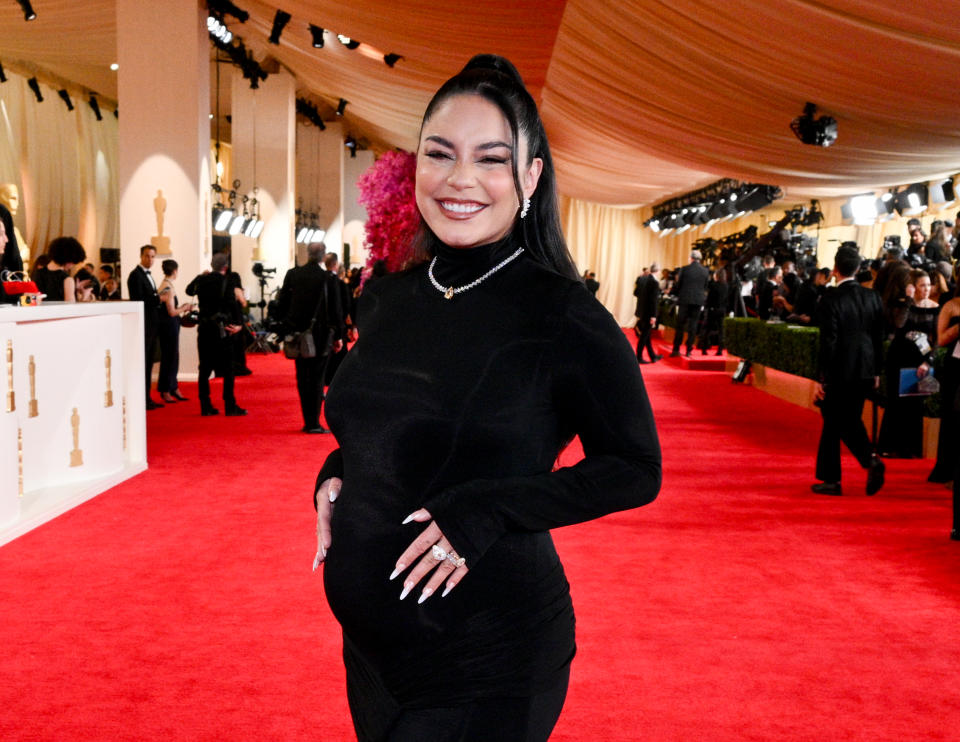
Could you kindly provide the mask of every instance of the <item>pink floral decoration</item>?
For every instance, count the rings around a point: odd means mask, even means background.
[[[368,218],[365,226],[367,247],[369,251],[367,263],[368,270],[377,260],[385,260],[388,271],[393,272],[404,269],[412,256],[412,241],[420,222],[420,216],[415,201],[415,155],[404,151],[389,151],[380,157],[360,178],[357,184],[360,192],[359,203],[366,208]]]

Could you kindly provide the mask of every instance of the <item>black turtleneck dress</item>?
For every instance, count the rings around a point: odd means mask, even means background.
[[[402,710],[454,706],[480,699],[531,696],[552,688],[566,673],[575,651],[573,611],[568,584],[548,530],[645,504],[656,498],[661,478],[660,452],[653,416],[633,351],[615,320],[581,283],[546,270],[526,252],[477,286],[447,300],[429,281],[426,265],[376,280],[363,293],[358,311],[359,340],[344,360],[329,390],[326,415],[340,447],[328,457],[316,482],[338,475],[344,482],[332,515],[332,544],[325,561],[324,586],[331,609],[342,626],[350,707],[360,739],[378,739]],[[403,577],[388,581],[396,561],[425,524],[400,525],[408,513],[426,507],[470,571],[453,591],[416,603],[425,578],[405,601],[399,600]],[[470,249],[440,248],[434,274],[442,286],[470,284],[518,247],[510,240]],[[559,452],[574,435],[580,435],[586,457],[573,467],[554,468]],[[617,544],[596,543],[598,561]]]

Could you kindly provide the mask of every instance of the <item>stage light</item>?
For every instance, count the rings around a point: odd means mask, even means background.
[[[791,131],[805,144],[826,147],[830,146],[836,141],[838,133],[837,121],[833,118],[828,116],[815,117],[817,106],[809,101],[805,106],[803,115],[794,119],[790,125]]]
[[[22,9],[24,14],[24,20],[29,21],[35,20],[37,16],[32,7],[30,0],[17,0]]]
[[[954,184],[952,179],[946,179],[941,181],[933,181],[929,187],[929,202],[932,204],[939,204],[948,205],[952,204],[955,200]]]
[[[912,216],[920,214],[926,209],[928,202],[928,189],[926,184],[922,183],[917,183],[909,186],[903,190],[899,191],[894,197],[894,207],[901,216]]]
[[[59,89],[58,94],[64,102],[67,107],[68,111],[74,111],[74,106],[67,90],[65,89]]]
[[[319,49],[324,47],[324,28],[309,23],[309,29],[312,36],[312,46]]]
[[[212,15],[208,16],[207,23],[208,32],[211,37],[225,45],[229,45],[233,38],[233,34],[219,18]]]
[[[303,244],[306,236],[309,230],[306,226],[301,227],[297,234],[296,239],[297,243]]]
[[[265,224],[264,220],[257,218],[249,236],[253,239],[257,239],[263,231]]]
[[[404,58],[400,55],[392,53],[384,55],[383,59],[389,68],[393,68],[397,61]]]
[[[325,231],[322,229],[315,229],[312,236],[312,242],[322,242],[325,237]]]
[[[291,19],[291,15],[285,11],[277,10],[273,22],[272,30],[268,40],[270,44],[279,45],[280,37],[284,28]]]
[[[345,109],[349,102],[342,98],[340,98],[338,103],[336,111],[336,116],[344,116]]]
[[[350,157],[355,159],[356,155],[357,145],[356,139],[352,135],[348,135],[345,140],[344,145],[350,152]]]
[[[29,86],[33,92],[36,98],[37,102],[43,102],[43,97],[40,90],[38,81],[36,77],[31,77],[28,81]]]
[[[111,71],[118,71],[119,69],[119,64],[117,63],[112,63],[110,66]]]
[[[852,220],[853,224],[858,225],[869,225],[875,223],[878,215],[877,205],[878,199],[872,194],[865,194],[851,197],[849,201],[841,206],[841,213],[843,218]]]
[[[225,208],[218,204],[213,207],[213,216],[214,230],[219,231],[225,231],[230,226],[234,216],[233,210],[231,209]]]
[[[360,46],[360,42],[352,39],[349,37],[342,34],[337,34],[338,39],[347,49],[354,50]]]
[[[243,227],[245,219],[242,214],[237,214],[230,223],[228,231],[230,235],[234,236],[240,233]]]

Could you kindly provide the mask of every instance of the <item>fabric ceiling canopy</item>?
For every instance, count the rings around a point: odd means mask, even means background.
[[[722,3],[693,0],[617,2],[487,0],[483,3],[440,4],[415,1],[235,0],[251,16],[245,25],[228,16],[227,23],[261,62],[270,55],[294,73],[302,94],[322,103],[321,111],[331,112],[341,97],[349,101],[345,117],[352,132],[379,147],[414,148],[420,117],[432,92],[475,52],[500,52],[516,63],[541,106],[564,195],[593,202],[624,205],[649,205],[725,176],[783,186],[791,199],[846,195],[960,172],[960,115],[955,92],[960,64],[960,28],[953,21],[960,2],[926,0],[897,4],[881,0],[742,0]],[[47,0],[35,4],[39,18],[26,24],[15,2],[0,4],[0,63],[32,65],[114,98],[117,87],[108,66],[117,59],[115,10],[113,0]],[[788,128],[808,100],[839,122],[839,139],[830,149],[802,145]],[[312,49],[308,23],[350,36],[377,50],[403,56],[392,69],[364,49],[348,50],[328,32],[324,49]],[[266,43],[278,7],[293,15],[277,46]],[[145,40],[145,51],[168,39]]]

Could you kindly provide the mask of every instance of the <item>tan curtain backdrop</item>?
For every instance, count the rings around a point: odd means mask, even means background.
[[[79,93],[70,90],[74,111],[69,111],[56,90],[41,82],[40,87],[44,102],[38,102],[24,77],[8,70],[6,83],[0,85],[0,183],[14,183],[20,191],[20,208],[15,220],[35,258],[53,238],[63,235],[74,236],[85,246],[89,262],[99,263],[99,247],[119,247],[118,201],[116,176],[117,164],[118,121],[109,110],[103,110],[103,121],[97,121],[93,111]]]

